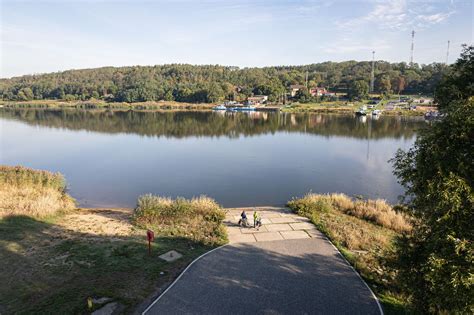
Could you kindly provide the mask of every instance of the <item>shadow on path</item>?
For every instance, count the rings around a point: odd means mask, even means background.
[[[191,266],[181,278],[150,310],[147,314],[172,314],[183,313],[218,314],[234,313],[297,314],[380,314],[377,303],[367,287],[327,241],[320,239],[305,239],[232,245],[226,246],[204,257]]]

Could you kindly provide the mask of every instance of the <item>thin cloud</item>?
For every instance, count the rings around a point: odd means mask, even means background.
[[[450,7],[448,12],[440,12],[429,14],[422,14],[419,12],[428,12],[436,10],[432,5],[429,5],[418,2],[409,2],[406,0],[396,0],[394,1],[379,1],[375,3],[373,8],[369,13],[364,16],[354,18],[344,21],[335,22],[337,26],[343,29],[353,29],[357,27],[366,26],[371,24],[380,29],[399,30],[406,30],[415,26],[418,28],[426,28],[432,25],[440,23],[448,19],[455,11]]]

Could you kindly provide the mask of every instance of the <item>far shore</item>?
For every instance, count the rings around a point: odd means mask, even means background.
[[[0,101],[0,108],[51,109],[81,109],[92,110],[96,109],[119,110],[154,111],[210,111],[218,104],[212,103],[189,103],[170,101],[144,102],[131,103],[119,102],[106,102],[97,100],[83,101],[42,100],[34,100],[32,101]],[[257,110],[265,111],[265,108],[271,108],[272,111],[288,113],[309,113],[332,114],[354,114],[358,107],[364,103],[362,102],[349,105],[344,102],[327,102],[325,103],[309,103],[305,104],[297,103],[293,103],[290,105],[273,105],[273,104],[257,106]],[[383,111],[383,115],[398,116],[423,116],[426,112],[437,109],[433,106],[418,106],[415,110],[401,109],[385,110],[383,106],[377,107]]]

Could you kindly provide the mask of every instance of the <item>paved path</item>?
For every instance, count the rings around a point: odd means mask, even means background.
[[[268,210],[267,219],[271,220],[267,226],[267,230],[250,233],[240,230],[231,236],[234,243],[220,248],[197,260],[165,294],[148,310],[147,314],[380,314],[379,308],[375,299],[369,290],[359,277],[338,253],[322,234],[309,225],[292,226],[292,224],[308,223],[304,221],[275,223],[272,219],[283,218],[290,214],[283,209]],[[277,240],[258,239],[258,234],[278,232],[281,237]],[[292,230],[268,231],[270,224],[288,224]],[[304,238],[284,239],[287,231],[307,233]],[[238,237],[251,234],[255,239],[246,242]],[[233,229],[233,223],[228,220],[229,228]],[[234,216],[232,210],[229,215]],[[297,218],[289,216],[292,220]]]
[[[291,239],[302,239],[314,237],[319,237],[321,234],[309,220],[309,219],[296,215],[286,208],[276,207],[258,207],[257,210],[261,217],[263,226],[258,229],[253,227],[253,208],[243,208],[227,209],[227,214],[224,223],[226,224],[229,237],[229,244],[280,240]],[[251,223],[252,227],[241,227],[237,224],[244,209],[246,211],[249,223]]]

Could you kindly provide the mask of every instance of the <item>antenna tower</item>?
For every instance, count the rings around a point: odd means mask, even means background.
[[[375,57],[375,51],[372,51],[373,58],[372,59],[371,77],[370,82],[370,92],[373,93],[374,91],[374,68],[375,60],[374,55]]]
[[[412,37],[411,48],[410,65],[411,66],[413,66],[413,62],[414,48],[414,40],[415,32],[416,31],[412,30],[411,37]]]
[[[451,40],[448,40],[447,45],[446,61],[446,66],[448,63],[449,55],[450,41]]]

